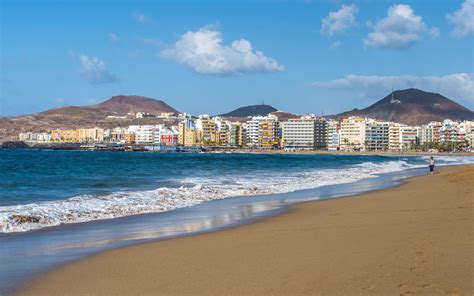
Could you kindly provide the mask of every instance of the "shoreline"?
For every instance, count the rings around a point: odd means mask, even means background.
[[[473,256],[465,248],[472,247],[472,226],[464,237],[456,235],[455,239],[439,240],[432,229],[443,229],[445,234],[460,229],[466,231],[466,223],[472,222],[472,214],[467,216],[472,209],[472,200],[465,195],[472,192],[472,185],[468,182],[473,175],[474,165],[442,168],[439,174],[405,180],[402,185],[351,197],[300,203],[291,206],[288,212],[256,221],[252,223],[220,231],[136,245],[104,252],[45,273],[26,285],[19,295],[48,294],[144,294],[160,291],[164,294],[187,294],[191,293],[210,294],[309,294],[320,293],[341,294],[354,291],[359,294],[400,293],[404,291],[430,294],[471,293],[473,288],[465,280],[473,275],[472,264],[466,268],[466,256],[473,261]],[[366,269],[374,271],[381,269],[392,277],[400,278],[400,284],[386,278],[364,273]],[[464,217],[446,225],[438,221],[445,213]],[[444,259],[439,262],[429,256],[433,251],[432,245],[439,246]],[[454,243],[459,252],[453,257],[451,252],[446,252],[445,244],[452,249]],[[427,262],[434,266],[441,262],[441,267],[422,271]],[[323,243],[313,236],[318,232],[324,236],[328,241]],[[353,212],[354,208],[364,209],[365,217]],[[367,233],[383,236],[384,240],[376,240]],[[380,216],[379,207],[386,209],[387,217]],[[79,277],[83,283],[80,288],[73,286]],[[356,260],[348,255],[353,252],[362,256]],[[446,198],[441,193],[455,195],[456,200]],[[350,222],[360,224],[352,230],[348,230]],[[349,244],[354,245],[353,251],[343,247]],[[397,247],[385,245],[385,241],[393,242]],[[454,202],[461,206],[444,208]],[[386,235],[387,228],[393,228],[390,236]],[[426,277],[425,282],[418,282],[418,277]],[[415,264],[417,259],[420,266],[408,267]],[[453,223],[457,225],[456,229],[449,228]],[[425,191],[429,191],[432,196],[426,196]],[[458,265],[449,264],[454,260]],[[387,220],[388,224],[378,223]],[[443,279],[440,274],[448,277]]]
[[[340,151],[318,150],[302,150],[290,151],[282,149],[273,150],[261,149],[250,149],[235,148],[237,149],[218,147],[194,146],[185,147],[179,146],[155,146],[158,147],[162,147],[162,149],[150,150],[145,149],[146,145],[136,146],[111,146],[107,148],[100,146],[98,146],[96,150],[89,147],[81,147],[80,145],[72,144],[71,145],[45,146],[35,146],[18,148],[0,147],[0,149],[48,150],[65,151],[98,151],[121,152],[141,152],[164,153],[224,153],[247,154],[278,154],[301,155],[354,155],[409,156],[474,156],[474,151],[452,152],[439,152],[417,151],[412,150],[398,151],[384,150],[386,151]]]

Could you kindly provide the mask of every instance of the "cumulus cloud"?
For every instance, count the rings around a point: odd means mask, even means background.
[[[451,33],[454,37],[461,37],[470,36],[474,35],[474,0],[465,0],[460,9],[452,13],[447,15],[448,21],[455,27]]]
[[[368,26],[373,28],[373,31],[369,33],[366,39],[364,39],[364,47],[389,48],[404,49],[412,46],[426,34],[430,35],[434,38],[439,35],[439,29],[435,28],[429,28],[423,21],[422,17],[415,15],[413,9],[408,5],[399,5],[393,5],[388,10],[387,16],[374,24],[368,21]]]
[[[411,75],[395,76],[377,76],[349,75],[345,78],[328,81],[317,81],[312,84],[314,87],[332,89],[343,91],[347,91],[358,99],[369,98],[377,98],[385,95],[393,89],[417,88],[427,91],[439,93],[449,98],[456,100],[469,106],[474,106],[474,73],[459,73],[443,76],[415,76]]]
[[[106,66],[103,61],[96,57],[92,57],[85,55],[79,55],[79,61],[80,65],[79,72],[82,77],[90,83],[95,84],[101,84],[112,83],[118,81],[118,79],[115,75],[108,71]]]
[[[190,31],[182,35],[175,44],[161,51],[160,56],[166,59],[172,60],[189,67],[198,73],[223,75],[256,72],[274,72],[283,71],[284,67],[275,60],[266,56],[260,51],[254,51],[250,42],[244,39],[236,40],[229,45],[224,45],[221,32],[211,28],[205,27],[195,32]]]
[[[353,4],[351,5],[342,5],[340,9],[336,11],[331,11],[328,16],[322,19],[321,23],[321,28],[320,32],[324,35],[331,36],[335,34],[343,32],[354,25],[355,25],[356,21],[355,19],[355,15],[358,11],[358,7]]]

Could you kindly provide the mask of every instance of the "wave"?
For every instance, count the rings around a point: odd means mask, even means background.
[[[21,232],[69,223],[77,223],[103,219],[108,219],[146,213],[157,213],[185,207],[189,207],[208,201],[238,196],[249,196],[283,193],[329,185],[348,183],[363,179],[375,177],[379,174],[400,171],[427,165],[425,160],[412,163],[407,159],[382,162],[367,162],[346,167],[330,169],[323,169],[293,172],[262,172],[220,176],[216,176],[212,178],[190,177],[181,179],[178,187],[164,187],[152,190],[138,191],[116,192],[104,195],[80,195],[68,199],[0,207],[0,232],[6,233],[15,232]],[[459,158],[446,158],[441,164],[473,163],[473,158],[466,161]]]

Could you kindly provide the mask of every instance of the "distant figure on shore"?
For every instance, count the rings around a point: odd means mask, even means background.
[[[429,164],[430,174],[433,174],[434,172],[435,161],[433,156],[430,156]]]

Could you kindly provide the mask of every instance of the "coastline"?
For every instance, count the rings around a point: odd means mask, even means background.
[[[443,168],[438,175],[413,178],[400,186],[346,198],[303,203],[291,206],[288,213],[260,220],[253,223],[221,231],[138,245],[104,252],[46,273],[26,285],[19,295],[130,294],[277,294],[398,294],[409,293],[436,294],[472,294],[471,279],[473,275],[472,197],[473,187],[470,181],[474,174],[474,165]],[[82,285],[76,286],[79,278]]]

